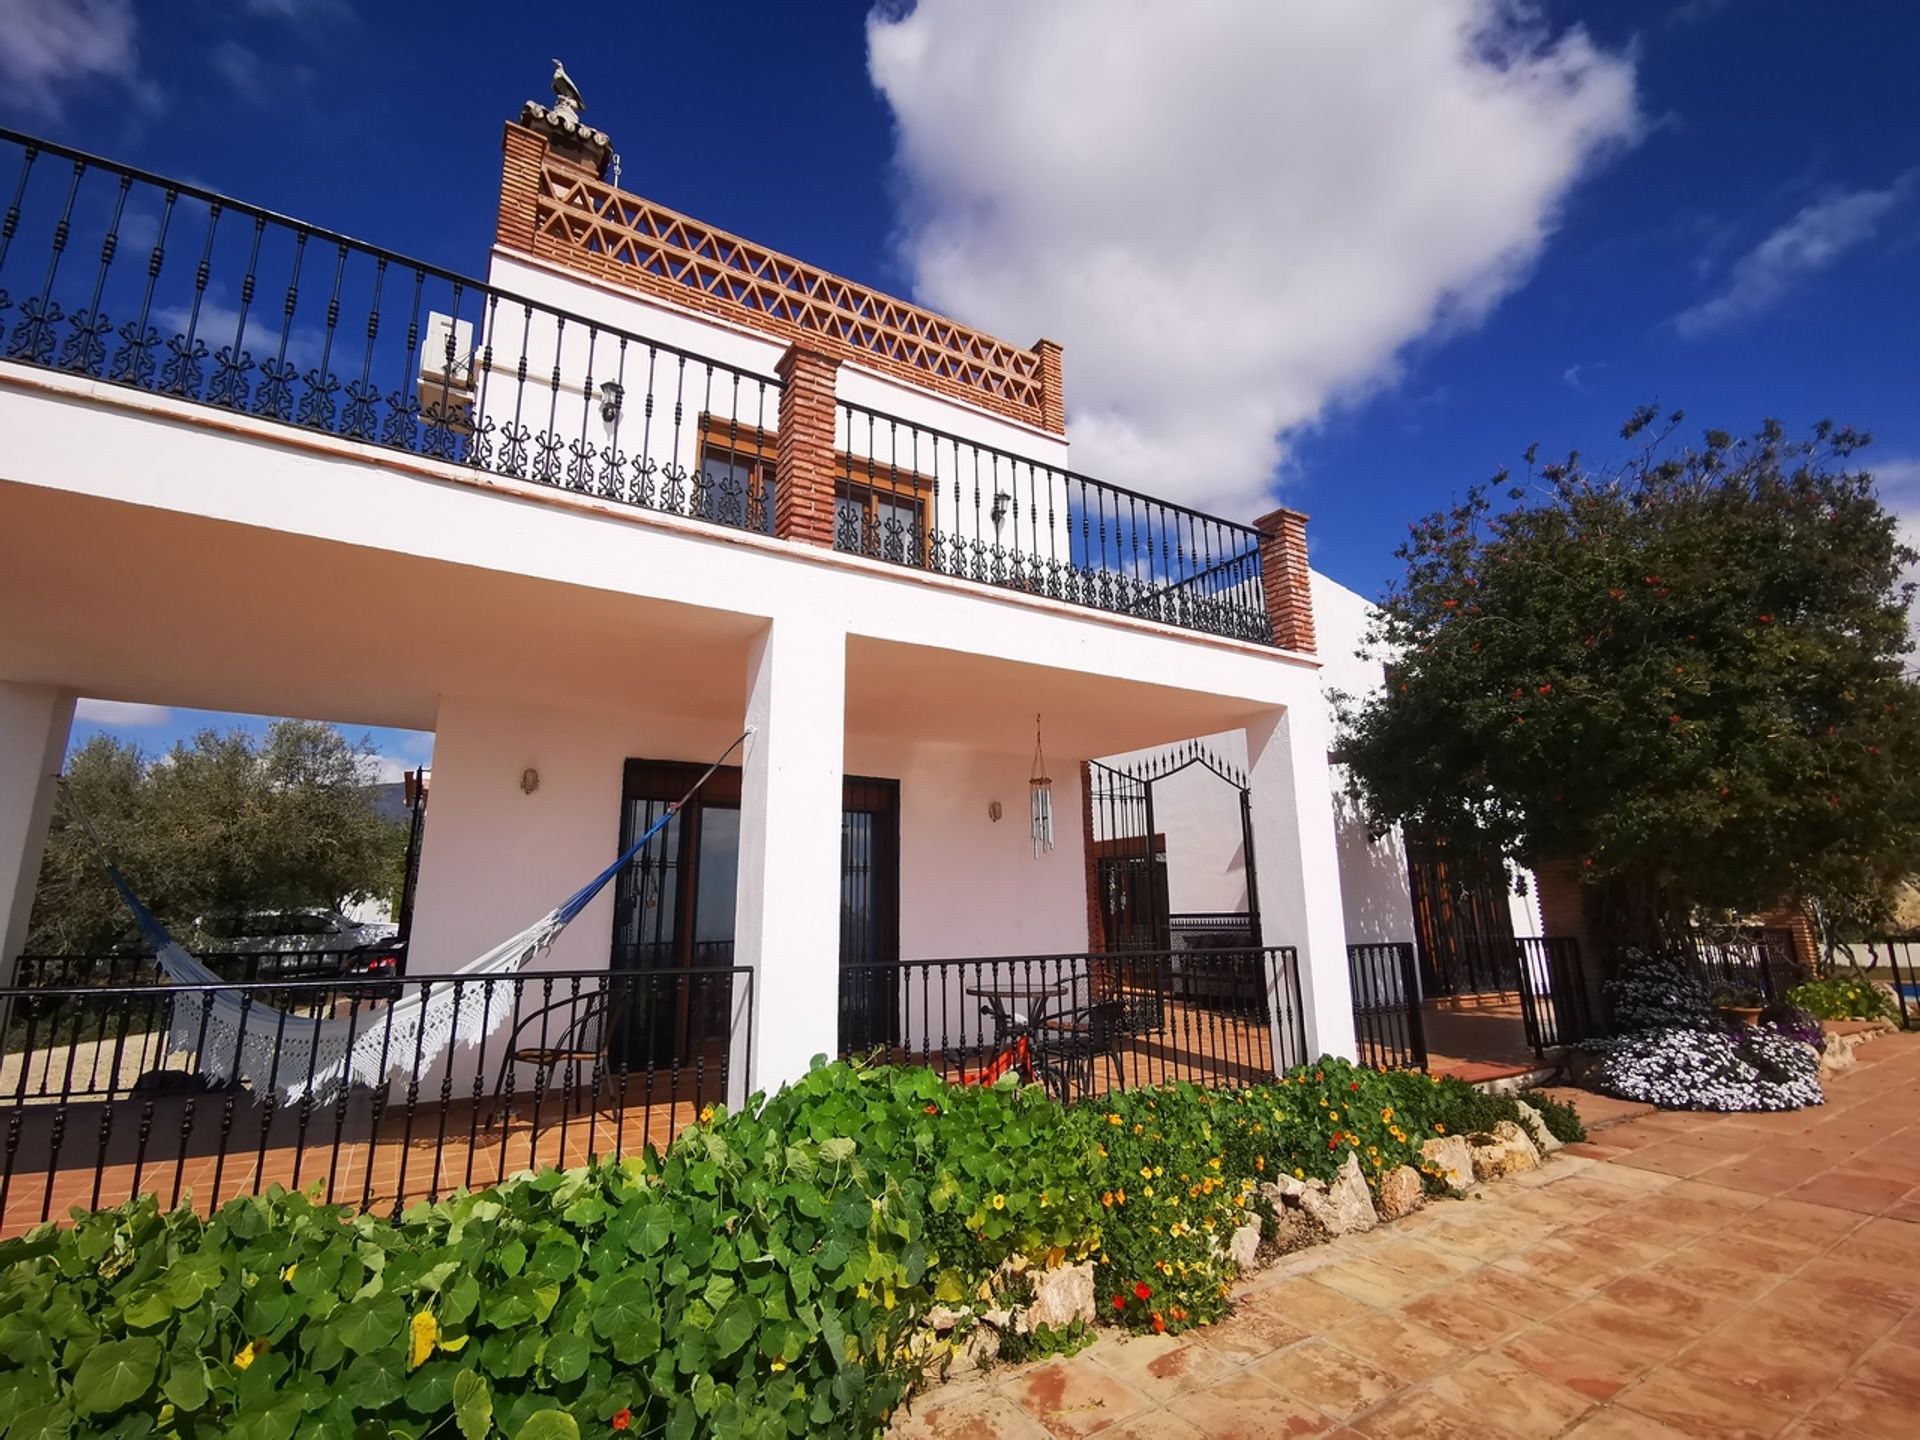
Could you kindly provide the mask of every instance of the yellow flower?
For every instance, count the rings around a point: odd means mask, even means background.
[[[998,1211],[1004,1210],[1006,1203],[1006,1198],[1004,1194],[996,1193],[992,1198],[992,1208]]]
[[[255,1360],[268,1351],[269,1341],[263,1337],[253,1339],[235,1355],[232,1362],[235,1367],[243,1370],[249,1368]]]
[[[1152,1198],[1154,1194],[1153,1187],[1149,1184],[1143,1187],[1143,1193],[1146,1198]]]
[[[703,1106],[699,1114],[699,1121],[704,1124],[710,1122],[714,1113],[714,1107],[710,1104]]]
[[[290,1283],[294,1280],[298,1266],[297,1261],[285,1267],[281,1273],[282,1282]]]
[[[1152,1167],[1147,1165],[1143,1165],[1139,1172],[1144,1179],[1151,1179],[1153,1175]]]
[[[1390,1106],[1383,1109],[1381,1113],[1383,1121],[1392,1122],[1394,1115],[1394,1109]]]
[[[776,1359],[771,1362],[770,1369],[772,1373],[781,1373],[787,1369],[787,1365],[785,1361],[781,1359]]]
[[[409,1356],[409,1370],[416,1369],[430,1357],[435,1348],[438,1337],[438,1323],[430,1311],[422,1310],[413,1317],[411,1324],[411,1342]]]
[[[1047,1208],[1049,1204],[1049,1198],[1046,1192],[1043,1191],[1039,1198],[1039,1204],[1041,1208]]]
[[[1340,1115],[1337,1109],[1330,1111],[1329,1119],[1333,1122],[1338,1122],[1340,1118]]]
[[[1304,1178],[1304,1170],[1297,1167],[1294,1172],[1296,1178]]]
[[[1114,1126],[1118,1126],[1122,1124],[1122,1117],[1117,1113],[1109,1113],[1108,1118],[1109,1123]]]

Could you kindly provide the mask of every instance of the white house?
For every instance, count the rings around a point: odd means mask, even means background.
[[[551,974],[726,970],[728,1089],[778,1084],[860,1034],[927,1054],[955,1017],[979,1029],[979,972],[880,969],[990,957],[1040,957],[1075,974],[1063,1005],[1104,991],[1080,762],[1223,736],[1245,777],[1262,939],[1298,969],[1267,968],[1272,1064],[1354,1046],[1321,651],[1301,515],[1282,510],[1248,523],[1194,511],[1072,470],[1059,345],[1010,343],[753,244],[606,183],[609,142],[569,108],[530,105],[506,128],[499,222],[484,278],[458,275],[223,197],[47,144],[0,146],[20,199],[0,259],[0,759],[0,905],[7,958],[18,954],[76,695],[433,730],[435,785],[412,926],[408,979],[451,973],[594,875],[749,725],[755,733],[711,785],[537,963]],[[1048,852],[1030,834],[1037,737],[1056,821]]]

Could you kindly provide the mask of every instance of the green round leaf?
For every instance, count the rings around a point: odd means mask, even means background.
[[[580,1432],[577,1422],[564,1410],[550,1409],[537,1412],[529,1417],[516,1433],[515,1440],[579,1440]]]
[[[104,1414],[118,1409],[143,1396],[154,1383],[162,1352],[158,1341],[150,1337],[135,1337],[120,1341],[108,1341],[94,1348],[81,1363],[74,1377],[73,1390],[75,1407],[81,1414]]]

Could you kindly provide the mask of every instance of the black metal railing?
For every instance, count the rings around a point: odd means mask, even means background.
[[[843,964],[840,1051],[844,1058],[879,1056],[895,1063],[928,1065],[956,1082],[989,1079],[1007,1069],[1040,1083],[1065,1104],[1088,1095],[1175,1079],[1225,1087],[1257,1083],[1308,1059],[1296,952],[1290,946],[1202,952],[1113,952]]]
[[[348,949],[306,949],[226,951],[199,950],[195,956],[224,981],[241,982],[274,979],[325,979],[367,973],[369,964],[395,954],[400,947],[376,944]],[[24,954],[16,957],[12,985],[24,989],[51,987],[129,987],[162,983],[160,973],[151,953],[131,950],[104,954]]]
[[[1830,955],[1826,973],[1836,975],[1855,975],[1866,984],[1885,983],[1890,987],[1897,1004],[1901,1029],[1920,1027],[1920,938],[1882,936],[1851,942],[1837,946]],[[1878,972],[1887,971],[1884,980]]]
[[[1756,992],[1767,1004],[1784,1001],[1788,991],[1812,977],[1796,953],[1792,932],[1782,928],[1761,929],[1696,931],[1689,934],[1686,943],[1695,961],[1702,967],[1710,986],[1724,985]]]
[[[1378,1069],[1425,1069],[1428,1059],[1415,947],[1410,941],[1348,945],[1348,960],[1358,1060],[1363,1064]]]
[[[1543,1059],[1547,1050],[1578,1043],[1594,1035],[1591,1003],[1577,939],[1570,937],[1521,937],[1510,942],[1516,955],[1515,968],[1527,1041]]]
[[[887,414],[842,401],[837,411],[836,549],[1013,590],[1220,635],[1270,643],[1272,637],[1262,584],[1258,533],[1254,529]]]
[[[498,1181],[518,1171],[663,1145],[704,1107],[746,1094],[754,1020],[750,970],[569,972],[211,985],[84,986],[0,989],[0,1099],[8,1105],[0,1164],[0,1234],[147,1193],[200,1208],[273,1184],[318,1189],[326,1201],[397,1212],[404,1203]],[[413,1019],[415,1005],[487,1007],[506,1019],[476,1044],[443,1048]],[[348,1085],[318,1085],[325,1046],[345,1045],[380,1077]]]
[[[287,425],[731,527],[767,532],[779,382],[219,194],[7,130],[0,130],[0,180],[8,200],[0,256],[0,357]]]
[[[1171,948],[1179,951],[1245,948],[1257,942],[1256,919],[1249,911],[1233,912],[1174,912],[1167,917]]]
[[[0,192],[8,201],[0,247],[0,358],[630,505],[762,533],[772,530],[779,381],[214,192],[0,128]],[[1000,587],[1230,637],[1270,643],[1257,533],[1251,528],[889,415],[842,403],[837,416],[836,548]]]
[[[1516,939],[1511,934],[1463,932],[1446,932],[1436,940],[1435,971],[1441,992],[1450,995],[1503,994],[1514,992],[1520,987],[1519,956]]]

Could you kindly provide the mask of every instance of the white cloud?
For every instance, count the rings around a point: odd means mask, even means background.
[[[870,75],[894,110],[902,187],[900,249],[922,300],[1022,342],[1044,334],[1064,343],[1076,466],[1176,498],[1244,512],[1268,492],[1284,436],[1393,375],[1397,353],[1420,336],[1475,322],[1528,275],[1569,189],[1603,151],[1638,134],[1633,65],[1599,49],[1580,28],[1552,36],[1515,0],[1319,0],[1315,3],[1227,0],[1198,5],[1139,0],[922,0],[909,14],[878,10],[868,18]]]
[[[86,698],[78,701],[75,708],[75,719],[106,726],[130,728],[149,728],[163,726],[171,722],[174,714],[170,708],[162,706]]]
[[[0,79],[29,107],[57,119],[84,80],[101,79],[122,82],[145,104],[154,101],[155,93],[140,80],[136,20],[130,0],[0,0]]]
[[[1910,172],[1885,189],[1848,191],[1808,204],[1732,265],[1725,288],[1719,294],[1678,314],[1674,323],[1681,337],[1696,339],[1758,314],[1774,305],[1801,280],[1831,265],[1847,251],[1875,235],[1882,221],[1904,198],[1913,176]]]
[[[403,779],[405,771],[411,767],[398,760],[380,755],[373,755],[364,758],[362,767],[365,783],[370,784],[400,783]]]

